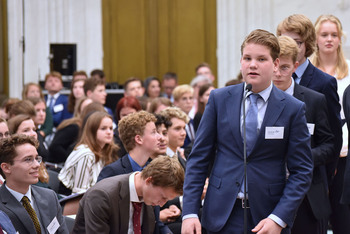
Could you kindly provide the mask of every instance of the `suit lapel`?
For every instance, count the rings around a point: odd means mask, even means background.
[[[154,211],[153,207],[149,206],[148,206],[143,203],[143,211],[144,209],[143,215],[142,228],[141,226],[142,232],[143,233],[153,233],[155,225],[155,220]],[[151,224],[153,225],[150,225]]]
[[[243,152],[243,145],[242,143],[243,141],[241,133],[241,126],[240,122],[241,110],[242,97],[243,95],[244,83],[243,83],[236,86],[232,86],[232,88],[228,90],[227,96],[226,96],[224,101],[226,106],[227,116],[229,116],[229,118],[233,118],[229,122],[229,126],[231,130],[232,134],[232,138],[234,142],[235,141],[237,146],[239,150]]]
[[[41,229],[44,230],[45,230],[48,225],[49,225],[51,220],[48,220],[49,217],[50,219],[50,209],[48,209],[47,202],[48,202],[47,198],[43,197],[36,189],[35,186],[31,186],[32,196],[34,197],[34,201],[36,205],[37,209],[36,213],[41,225]]]
[[[133,172],[132,167],[130,161],[128,157],[128,154],[127,154],[121,158],[121,163],[125,174],[127,174],[131,172]]]
[[[299,85],[295,83],[293,96],[299,100],[303,102],[305,102],[304,92],[301,90],[300,85]]]
[[[128,231],[129,222],[130,202],[129,182],[129,177],[126,177],[121,186],[120,192],[119,207],[119,215],[121,222],[121,230],[120,228],[121,233],[127,233]]]
[[[0,187],[0,194],[1,200],[4,206],[14,214],[28,232],[30,232],[30,230],[35,230],[34,224],[32,220],[27,212],[20,202],[18,202],[14,196],[10,193],[4,185]]]
[[[285,107],[283,92],[283,91],[278,90],[275,86],[273,86],[268,102],[265,114],[256,143],[253,150],[252,151],[256,148],[264,141],[265,137],[265,131],[266,127],[274,126],[276,122],[280,116],[282,112]]]
[[[309,84],[313,78],[312,73],[313,75],[313,71],[315,67],[312,65],[310,61],[309,62],[309,63],[307,67],[302,76],[299,84],[303,86],[308,87],[309,85]]]

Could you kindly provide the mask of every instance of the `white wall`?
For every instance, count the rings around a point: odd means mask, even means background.
[[[277,26],[283,19],[292,14],[304,14],[309,17],[312,22],[315,22],[318,16],[322,14],[332,14],[338,17],[342,23],[344,31],[349,33],[350,37],[350,0],[336,0],[332,1],[324,0],[295,0],[291,1],[279,0],[217,0],[217,17],[218,23],[217,27],[218,39],[217,51],[218,63],[218,86],[222,88],[227,81],[236,77],[240,69],[240,46],[246,36],[253,30],[259,28],[275,33]],[[347,57],[350,59],[350,38],[343,46]]]
[[[8,0],[8,26],[9,48],[9,69],[10,97],[20,97],[23,84],[30,82],[37,82],[44,79],[45,74],[49,72],[49,49],[50,43],[77,43],[77,70],[84,70],[88,72],[96,68],[102,68],[103,61],[102,38],[102,17],[101,0],[32,0],[28,1],[16,0]],[[25,51],[23,55],[21,40],[22,42],[23,34],[25,41]],[[24,8],[24,14],[21,13]],[[23,15],[24,17],[24,26],[23,23]]]

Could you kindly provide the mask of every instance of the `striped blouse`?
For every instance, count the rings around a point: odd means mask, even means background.
[[[91,150],[85,145],[79,145],[76,149],[71,152],[66,161],[64,166],[60,172],[58,178],[67,188],[71,189],[73,193],[79,193],[84,192],[94,185],[96,183],[98,176],[104,165],[101,159],[97,164],[95,161],[95,156]]]

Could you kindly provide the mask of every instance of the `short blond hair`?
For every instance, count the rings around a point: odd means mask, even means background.
[[[184,121],[187,124],[189,121],[190,120],[187,114],[180,109],[181,108],[175,107],[168,107],[160,112],[159,114],[165,117],[166,120],[170,122],[172,118],[177,118]]]
[[[279,46],[278,41],[275,35],[265,30],[259,29],[257,29],[253,31],[246,37],[241,46],[241,55],[243,55],[244,48],[245,48],[247,44],[255,44],[259,45],[264,46],[270,51],[270,55],[272,58],[274,62],[278,57],[280,50]]]
[[[297,44],[291,37],[285,36],[280,36],[279,35],[278,40],[280,47],[280,52],[279,57],[287,57],[292,59],[292,60],[294,64],[297,60],[298,55],[299,51],[299,48]]]
[[[180,85],[175,88],[172,93],[173,96],[175,101],[179,101],[180,98],[186,93],[191,93],[193,96],[194,91],[192,87],[191,86],[187,84],[182,84],[184,85]]]
[[[118,124],[118,129],[120,138],[125,148],[128,152],[133,149],[135,148],[136,144],[135,140],[135,136],[138,135],[142,136],[144,133],[145,128],[147,123],[152,122],[156,123],[156,117],[152,114],[145,111],[138,111],[140,112],[133,113],[121,119]]]

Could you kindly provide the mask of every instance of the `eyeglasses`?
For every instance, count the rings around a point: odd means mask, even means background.
[[[32,157],[28,156],[30,157],[27,157],[21,160],[13,160],[15,161],[19,161],[29,164],[27,165],[32,165],[35,159],[39,164],[42,162],[42,157],[40,156]]]
[[[302,41],[299,41],[295,40],[295,41],[300,49],[301,45],[305,42]]]

